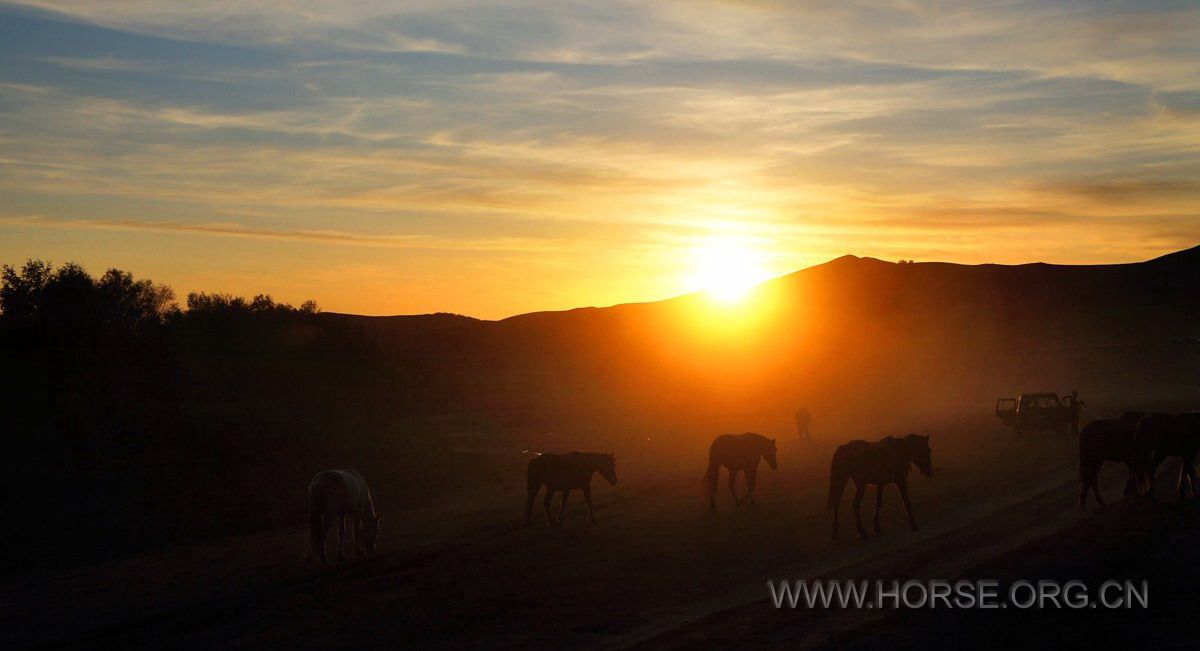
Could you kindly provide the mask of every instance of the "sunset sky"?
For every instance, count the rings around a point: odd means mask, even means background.
[[[1200,2],[741,2],[575,3],[346,2],[211,0],[192,2],[35,0],[0,4],[0,262],[17,263],[31,257],[80,262],[96,274],[113,265],[186,291],[265,292],[287,302],[315,298],[324,310],[379,314],[452,311],[490,319],[533,310],[660,299],[691,290],[726,244],[752,255],[757,274],[782,274],[847,253],[890,259],[1084,263],[1140,260],[1200,243]]]

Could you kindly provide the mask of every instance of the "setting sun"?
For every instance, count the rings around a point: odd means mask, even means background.
[[[703,291],[716,300],[725,303],[733,303],[742,300],[755,285],[766,279],[768,275],[763,266],[763,254],[745,242],[736,238],[714,236],[694,250],[694,272],[691,280],[695,289]]]

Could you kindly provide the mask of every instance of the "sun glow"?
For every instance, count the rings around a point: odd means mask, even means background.
[[[695,263],[692,282],[694,288],[705,292],[716,301],[727,304],[738,303],[747,297],[753,287],[769,277],[763,266],[764,254],[743,240],[731,237],[713,236],[694,250]]]

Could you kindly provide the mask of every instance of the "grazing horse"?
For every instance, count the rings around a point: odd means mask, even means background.
[[[1179,457],[1182,463],[1178,483],[1178,491],[1181,499],[1196,494],[1194,461],[1200,448],[1200,413],[1193,412],[1177,414],[1155,413],[1144,416],[1138,423],[1135,433],[1135,464],[1138,469],[1140,493],[1153,499],[1153,479],[1160,464],[1168,457]]]
[[[753,493],[756,483],[757,470],[760,459],[765,459],[772,471],[777,470],[777,449],[775,439],[770,439],[756,433],[747,432],[739,435],[727,434],[716,437],[710,447],[708,468],[703,480],[704,491],[710,502],[710,512],[716,512],[716,496],[720,470],[722,466],[729,470],[728,486],[736,506],[741,506],[742,500],[739,499],[735,489],[735,480],[739,471],[745,473],[747,489],[746,502],[754,503]]]
[[[525,515],[526,524],[531,523],[534,499],[542,486],[546,487],[544,506],[548,521],[551,525],[561,525],[570,491],[574,489],[581,490],[587,505],[589,521],[596,523],[593,513],[590,483],[593,474],[598,472],[610,485],[616,485],[615,456],[611,454],[595,453],[574,451],[563,455],[544,453],[530,460],[527,469],[527,501]],[[550,508],[552,496],[557,490],[563,493],[557,520],[551,515]]]
[[[345,536],[345,517],[350,516],[355,538],[355,551],[357,555],[373,554],[375,550],[380,518],[375,509],[369,488],[361,475],[355,470],[325,470],[316,474],[309,486],[310,530],[313,555],[322,563],[326,562],[325,544],[328,531],[336,523],[338,535],[336,559],[343,560],[343,540]]]
[[[1078,506],[1079,510],[1085,510],[1089,487],[1093,493],[1098,504],[1103,506],[1104,502],[1098,491],[1098,474],[1101,466],[1107,461],[1127,464],[1129,474],[1124,493],[1127,497],[1134,494],[1136,487],[1136,478],[1134,446],[1135,433],[1139,420],[1146,414],[1132,411],[1124,413],[1121,418],[1096,420],[1085,426],[1079,434],[1079,472],[1081,488]]]
[[[827,506],[833,513],[832,537],[836,538],[838,533],[838,514],[841,498],[847,482],[852,479],[857,489],[853,501],[856,529],[860,536],[867,537],[860,518],[860,507],[866,486],[872,484],[876,486],[876,504],[873,521],[874,532],[878,534],[880,530],[879,522],[884,488],[889,484],[896,484],[903,502],[911,529],[916,532],[918,528],[911,506],[907,490],[907,479],[911,465],[915,465],[927,477],[932,477],[933,473],[929,436],[910,434],[903,438],[887,437],[875,443],[859,440],[851,441],[838,447],[831,463],[829,494]]]

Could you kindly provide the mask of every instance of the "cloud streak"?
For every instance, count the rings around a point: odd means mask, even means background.
[[[39,247],[69,256],[89,232],[136,253],[149,237],[169,236],[180,251],[201,253],[188,237],[272,242],[271,264],[289,270],[287,247],[327,248],[329,260],[345,260],[330,248],[417,252],[427,272],[455,278],[462,295],[480,295],[474,256],[503,257],[506,266],[485,271],[520,298],[483,316],[591,302],[597,293],[618,300],[644,300],[687,289],[678,282],[687,244],[729,227],[761,239],[777,273],[847,252],[905,258],[937,255],[968,262],[1017,261],[1033,256],[1061,262],[1100,262],[1143,257],[1200,237],[1195,208],[1200,158],[1200,8],[1185,2],[1101,3],[816,2],[508,3],[499,8],[459,2],[256,3],[38,0],[0,5],[0,223],[6,260],[40,254]],[[415,303],[388,307],[330,286],[325,303],[338,310],[411,311]],[[566,259],[589,265],[569,275],[543,273]],[[409,261],[378,261],[377,269],[415,269]],[[149,270],[169,280],[179,271],[162,264]]]

